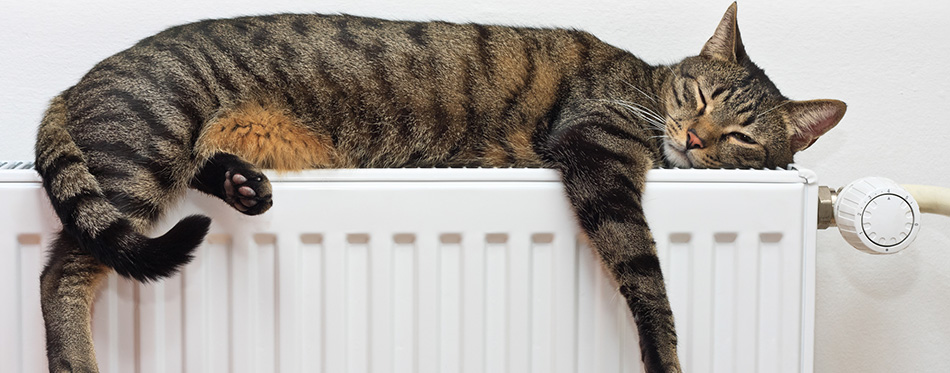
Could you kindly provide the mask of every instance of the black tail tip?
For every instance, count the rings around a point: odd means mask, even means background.
[[[196,215],[191,215],[179,221],[173,228],[163,235],[149,240],[141,251],[141,256],[137,258],[139,262],[136,269],[122,274],[143,282],[161,279],[173,275],[183,266],[193,259],[193,252],[202,242],[209,230],[211,220],[208,216]]]
[[[212,221],[210,217],[199,215],[191,215],[179,221],[168,233],[158,238],[169,237],[169,239],[177,239],[180,245],[190,247],[190,251],[194,250],[201,243],[208,232]]]

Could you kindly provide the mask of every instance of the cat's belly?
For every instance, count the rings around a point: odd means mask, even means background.
[[[286,171],[294,171],[313,168],[340,167],[339,156],[331,137],[304,126],[298,119],[284,110],[274,107],[248,101],[226,112],[206,125],[196,145],[196,152],[205,159],[219,152],[231,153],[259,167]]]

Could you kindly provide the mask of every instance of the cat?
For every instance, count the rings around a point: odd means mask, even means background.
[[[654,167],[711,168],[772,168],[785,166],[842,118],[847,106],[838,100],[789,101],[748,57],[741,41],[734,2],[698,55],[671,65],[653,66],[582,31],[430,22],[393,21],[344,15],[287,14],[204,21],[170,28],[102,61],[73,86],[53,99],[37,132],[36,167],[63,228],[50,247],[50,256],[41,276],[41,295],[50,371],[97,371],[90,327],[90,310],[96,287],[110,270],[140,281],[153,281],[172,275],[189,260],[207,232],[211,219],[197,215],[186,217],[166,233],[153,239],[143,235],[189,187],[216,196],[247,216],[263,213],[272,205],[270,184],[261,169],[436,167],[545,167],[558,169],[578,222],[625,298],[638,326],[642,359],[648,372],[680,372],[674,325],[654,244],[640,204],[646,172]]]

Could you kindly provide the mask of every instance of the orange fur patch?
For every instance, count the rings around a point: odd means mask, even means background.
[[[488,167],[510,167],[511,165],[508,159],[508,154],[500,144],[489,144],[483,152],[482,159],[483,166]]]
[[[523,130],[518,130],[508,134],[507,138],[514,154],[515,160],[515,166],[520,167],[535,167],[540,166],[543,162],[534,150],[531,140],[531,136],[530,132]]]
[[[258,103],[245,103],[226,113],[207,126],[199,142],[200,152],[208,156],[216,152],[226,152],[234,154],[259,167],[284,171],[293,171],[311,168],[324,168],[333,166],[334,149],[329,135],[316,133],[302,125],[288,113],[275,107],[262,105]]]

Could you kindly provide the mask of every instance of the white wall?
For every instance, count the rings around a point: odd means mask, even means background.
[[[881,175],[903,182],[950,186],[947,112],[950,107],[950,22],[950,2],[909,0],[899,2],[839,0],[780,2],[746,0],[739,5],[739,21],[747,51],[789,97],[797,99],[836,98],[849,103],[849,112],[838,127],[797,159],[799,163],[818,172],[823,185],[841,186],[860,176]],[[637,2],[626,0],[474,0],[454,2],[434,0],[345,1],[274,0],[267,2],[240,0],[223,7],[209,0],[169,0],[161,2],[136,0],[100,0],[77,2],[39,0],[0,2],[0,159],[31,159],[36,125],[49,98],[74,83],[96,62],[167,26],[205,18],[290,11],[342,12],[392,18],[487,22],[526,25],[569,26],[585,29],[654,63],[671,62],[699,51],[729,3],[694,0]],[[832,230],[820,232],[819,243],[816,367],[818,372],[950,372],[950,305],[950,218],[926,216],[921,234],[914,246],[895,256],[871,256],[854,251]]]

